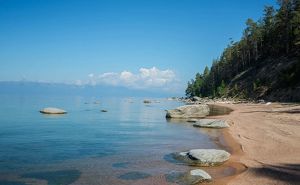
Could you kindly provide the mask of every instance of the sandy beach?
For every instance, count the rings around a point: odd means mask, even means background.
[[[284,104],[274,103],[270,104],[219,104],[228,107],[234,110],[231,114],[217,117],[228,120],[232,126],[224,131],[224,138],[225,146],[228,145],[233,155],[229,163],[242,163],[247,168],[243,172],[231,177],[217,181],[216,184],[243,185],[295,185],[300,183],[300,106],[293,104]]]

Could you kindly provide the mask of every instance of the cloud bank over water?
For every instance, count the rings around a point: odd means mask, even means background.
[[[88,75],[89,79],[85,82],[81,81],[76,82],[77,85],[100,85],[119,86],[136,89],[146,89],[150,90],[159,89],[166,91],[178,91],[180,88],[180,84],[175,72],[169,69],[162,70],[155,67],[150,68],[140,68],[138,72],[134,73],[126,70],[118,73],[116,72],[107,72],[100,74],[96,74],[92,73]]]

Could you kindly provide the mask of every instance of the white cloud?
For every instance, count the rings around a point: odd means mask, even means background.
[[[94,77],[94,74],[92,73],[88,75],[91,79],[92,78]]]
[[[159,87],[171,82],[175,80],[175,73],[171,70],[160,70],[155,67],[149,69],[145,68],[142,68],[138,71],[140,71],[140,78],[149,86]]]
[[[97,84],[103,84],[114,85],[114,86],[118,85],[119,79],[118,80],[119,76],[118,73],[108,72],[109,73],[104,73],[99,75],[97,79]]]
[[[119,73],[111,72],[103,73],[99,75],[95,75],[92,73],[88,75],[89,79],[90,80],[86,83],[92,85],[102,84],[116,86],[123,86],[131,88],[139,89],[143,89],[160,88],[163,90],[167,90],[174,89],[175,86],[178,85],[178,81],[175,74],[172,70],[166,69],[168,70],[161,70],[155,67],[151,67],[153,68],[140,68],[138,72],[139,73],[133,73],[125,70]]]
[[[84,83],[80,80],[76,80],[75,83],[75,85],[80,86],[84,85],[82,84]]]

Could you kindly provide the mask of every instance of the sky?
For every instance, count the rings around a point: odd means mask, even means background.
[[[213,59],[218,57],[229,42],[229,38],[239,40],[247,18],[259,19],[263,13],[264,5],[275,5],[275,0],[150,0],[66,0],[0,0],[0,81],[17,81],[22,80],[44,82],[67,83],[81,85],[95,85],[102,84],[114,86],[123,86],[138,89],[161,89],[172,92],[184,92],[187,81],[194,77],[197,72],[202,72],[205,66],[210,66]]]

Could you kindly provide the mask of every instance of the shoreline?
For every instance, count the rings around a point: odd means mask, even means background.
[[[244,154],[242,147],[233,137],[230,133],[230,128],[219,129],[220,135],[216,137],[214,143],[218,145],[220,149],[222,149],[230,153],[231,155],[230,159],[225,163],[222,165],[215,167],[220,170],[219,175],[225,173],[226,175],[223,177],[214,179],[213,182],[207,183],[202,183],[200,184],[207,185],[223,185],[227,184],[233,180],[234,178],[247,170],[247,166],[243,163],[239,161]],[[230,115],[230,113],[228,114],[216,116],[209,116],[206,118],[219,119],[226,119],[225,117]],[[227,166],[234,169],[234,172],[228,173],[227,175],[225,171],[221,169],[225,167],[223,166]],[[218,104],[212,104],[215,105],[226,107],[228,106],[226,106]],[[232,110],[233,113],[236,110]]]
[[[232,154],[230,160],[224,164],[231,166],[236,169],[235,173],[222,178],[217,179],[211,184],[216,185],[222,185],[226,184],[231,185],[269,184],[288,185],[295,184],[300,181],[300,154],[300,147],[299,143],[300,139],[300,104],[294,104],[273,103],[268,105],[264,104],[229,104],[216,103],[212,104],[234,109],[230,114],[217,116],[212,116],[209,118],[224,119],[230,121],[230,127],[222,130],[221,135],[218,139],[217,144]]]

